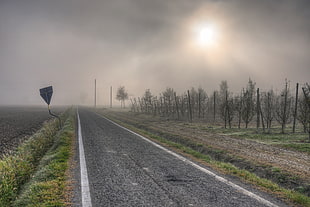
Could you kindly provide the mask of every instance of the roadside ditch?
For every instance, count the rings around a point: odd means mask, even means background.
[[[63,123],[63,127],[59,130],[59,124],[57,120],[53,119],[44,124],[45,125],[26,141],[20,145],[14,153],[3,157],[0,161],[0,207],[17,206],[36,206],[40,203],[40,206],[66,206],[67,183],[66,172],[68,169],[68,161],[71,155],[72,142],[75,136],[74,128],[75,120],[73,107],[61,114],[61,119]]]

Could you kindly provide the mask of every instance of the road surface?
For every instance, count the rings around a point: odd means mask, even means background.
[[[236,206],[240,207],[245,206],[285,206],[284,204],[268,195],[254,190],[250,187],[239,183],[230,182],[228,178],[223,178],[218,175],[213,174],[212,170],[200,166],[187,159],[149,141],[144,138],[118,126],[100,115],[86,109],[80,108],[78,111],[80,128],[79,129],[80,134],[78,152],[76,158],[80,163],[78,166],[76,173],[78,181],[74,199],[74,206],[213,206]]]

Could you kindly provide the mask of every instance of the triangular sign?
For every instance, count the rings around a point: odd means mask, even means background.
[[[48,105],[50,105],[51,98],[53,93],[53,89],[52,86],[48,86],[50,87],[47,87],[40,89],[40,94],[41,96]]]

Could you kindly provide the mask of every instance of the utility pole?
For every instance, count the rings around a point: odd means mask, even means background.
[[[96,78],[95,80],[95,88],[94,101],[94,106],[96,109]]]
[[[112,108],[112,85],[110,88],[110,108]]]

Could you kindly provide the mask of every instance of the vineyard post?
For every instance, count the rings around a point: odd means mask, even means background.
[[[257,88],[257,103],[256,107],[257,113],[257,134],[259,132],[260,122],[260,99],[259,88]]]
[[[286,81],[285,89],[284,100],[283,118],[284,116],[283,120],[282,127],[282,133],[284,133],[284,130],[286,126],[286,121],[287,111],[287,107],[288,91],[288,82]]]
[[[296,88],[295,103],[294,115],[293,119],[294,117],[293,124],[293,133],[295,133],[296,125],[297,112],[298,98],[298,93],[299,83],[296,84]]]

